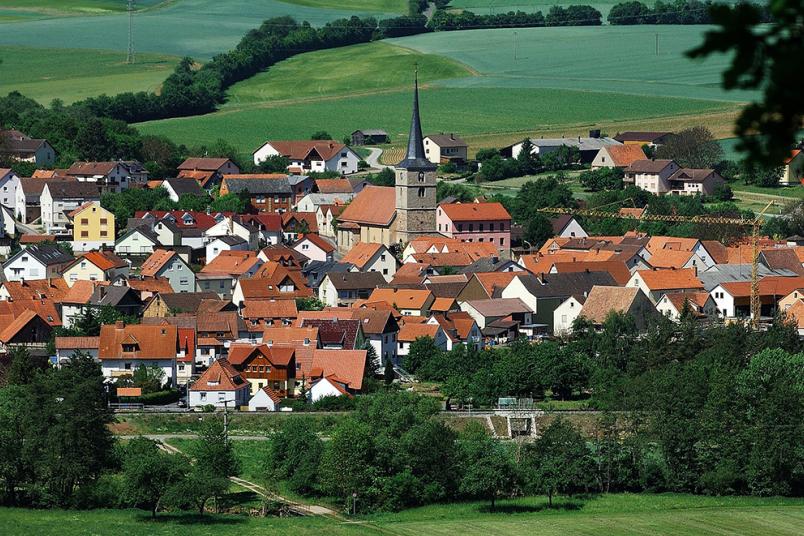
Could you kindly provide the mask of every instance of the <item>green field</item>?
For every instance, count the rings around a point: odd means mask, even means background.
[[[80,15],[100,15],[126,11],[127,5],[126,0],[0,0],[0,22],[25,20],[35,18],[51,18]],[[170,0],[136,0],[135,5],[136,10],[150,9]]]
[[[230,49],[237,44],[246,32],[258,26],[265,19],[278,16],[291,15],[299,21],[307,20],[314,25],[321,25],[329,21],[354,15],[383,16],[376,6],[399,6],[399,0],[348,0],[345,4],[332,0],[296,0],[295,4],[276,0],[261,0],[257,2],[249,0],[170,0],[164,5],[138,13],[133,18],[135,47],[138,51],[182,56],[187,55],[203,60]],[[125,12],[105,15],[68,16],[35,20],[14,20],[14,25],[0,33],[0,45],[19,45],[39,47],[126,50],[128,45],[128,16]],[[25,12],[18,9],[6,11],[6,20]],[[5,14],[0,6],[0,19]],[[388,16],[396,16],[392,11]]]
[[[460,63],[434,54],[422,54],[406,49],[383,43],[371,43],[309,53],[295,56],[272,67],[267,71],[235,85],[229,93],[229,105],[254,104],[267,104],[279,100],[296,100],[344,95],[369,94],[391,90],[410,89],[414,64],[418,64],[420,79],[424,84],[432,81],[469,76],[471,72]]]
[[[553,5],[565,6],[583,4],[592,6],[602,13],[604,22],[612,6],[619,2],[611,0],[605,1],[595,0],[587,2],[580,2],[577,0],[557,0],[553,2],[542,0],[536,0],[529,2],[525,0],[452,0],[449,4],[449,8],[455,10],[466,10],[471,11],[479,15],[498,14],[513,11],[520,11],[528,13],[539,11],[546,15]]]
[[[499,502],[498,512],[490,514],[485,503],[465,503],[418,508],[394,514],[381,514],[360,518],[354,523],[318,517],[290,518],[257,518],[242,516],[208,515],[201,519],[191,514],[161,514],[156,521],[151,521],[147,512],[132,510],[107,510],[83,511],[0,509],[0,521],[4,535],[55,534],[66,536],[94,534],[226,536],[230,535],[351,535],[374,534],[407,535],[451,535],[460,533],[465,536],[516,535],[562,536],[571,535],[600,535],[613,536],[648,535],[699,536],[737,534],[748,536],[796,536],[804,531],[804,505],[801,500],[770,498],[721,498],[680,495],[635,495],[624,494],[585,499],[558,499],[556,508],[547,511],[544,498],[528,498]]]
[[[287,3],[316,8],[325,9],[352,10],[358,12],[374,12],[407,14],[408,8],[408,3],[404,0],[283,0]]]
[[[111,95],[126,91],[157,90],[180,58],[154,54],[143,54],[138,57],[138,62],[132,65],[125,63],[125,54],[117,51],[92,51],[80,49],[37,49],[28,47],[0,46],[0,95],[16,90],[47,105],[56,97],[67,103],[105,93]]]

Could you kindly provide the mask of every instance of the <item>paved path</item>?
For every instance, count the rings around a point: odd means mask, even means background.
[[[386,168],[391,168],[394,166],[388,166],[380,163],[379,159],[383,152],[383,150],[379,148],[367,148],[372,152],[366,157],[366,161],[372,169],[379,170]]]
[[[117,436],[122,438],[130,437],[132,438],[141,436],[152,440],[164,443],[166,440],[173,439],[197,439],[200,435],[192,433],[174,433],[176,434],[167,433],[165,434],[140,434],[132,435],[126,434]],[[242,440],[267,441],[271,438],[265,436],[255,436],[257,435],[246,436],[230,435],[229,438],[235,441]]]

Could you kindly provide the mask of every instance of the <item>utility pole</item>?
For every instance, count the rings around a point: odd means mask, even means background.
[[[128,16],[128,44],[127,63],[132,65],[135,61],[134,47],[133,36],[133,17],[134,5],[133,7],[134,0],[128,0],[127,4]]]
[[[514,53],[513,57],[514,61],[517,61],[518,43],[518,35],[517,31],[513,31],[514,45]]]
[[[659,54],[659,35],[658,31],[655,35],[655,55],[658,56]]]
[[[228,400],[224,399],[224,434],[228,439]]]

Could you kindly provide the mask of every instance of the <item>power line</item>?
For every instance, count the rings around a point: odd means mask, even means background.
[[[128,47],[127,58],[126,63],[133,64],[135,61],[134,43],[133,36],[133,7],[134,0],[127,0],[128,22]]]

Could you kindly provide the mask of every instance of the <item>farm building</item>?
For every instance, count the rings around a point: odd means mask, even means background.
[[[379,129],[364,129],[360,130],[357,130],[351,133],[351,144],[357,146],[389,143],[390,139],[388,134],[386,131]]]

